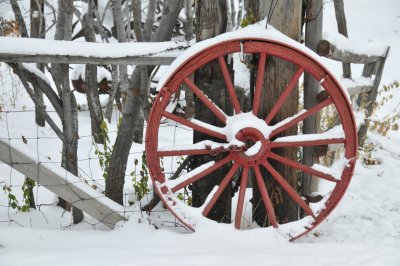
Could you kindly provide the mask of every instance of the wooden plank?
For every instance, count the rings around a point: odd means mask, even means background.
[[[314,0],[312,1],[306,1],[306,14],[305,37],[305,45],[317,53],[319,41],[323,38],[322,37],[323,12],[319,12],[323,9],[323,0]],[[304,109],[309,109],[316,105],[318,101],[318,93],[320,89],[320,84],[310,73],[306,72],[304,75]],[[318,187],[318,179],[309,174],[310,173],[303,172],[302,181],[302,195],[309,195],[313,192],[317,191]],[[313,134],[318,133],[319,126],[320,114],[316,114],[303,121],[303,134]],[[303,147],[303,156],[302,161],[304,165],[311,166],[315,163],[319,163],[319,159],[313,147]]]
[[[318,45],[318,51],[319,55],[338,61],[346,63],[350,63],[365,64],[372,63],[381,60],[385,56],[384,54],[380,55],[374,55],[360,54],[350,51],[338,48],[336,45],[327,40],[321,40]]]
[[[293,76],[297,69],[296,65],[284,60],[272,56],[268,56],[262,96],[260,107],[262,117],[266,117],[280,97],[286,86]],[[301,33],[301,20],[302,16],[301,11],[302,1],[274,1],[268,0],[266,6],[275,6],[270,15],[270,24],[283,33],[293,39],[299,41]],[[281,193],[282,197],[276,202],[275,206],[276,215],[278,220],[288,222],[298,220],[298,208],[296,203],[282,189],[274,180],[271,174],[262,167],[261,172],[268,187],[269,193]],[[260,226],[265,226],[268,220],[260,192],[258,188],[257,184],[253,184],[253,221],[257,222]],[[296,88],[291,95],[286,99],[285,103],[272,121],[272,124],[298,113],[298,91]],[[276,171],[280,173],[292,187],[297,187],[298,180],[295,169],[283,165],[277,162],[271,162]],[[279,151],[280,156],[295,160],[297,157],[297,148],[286,148]],[[295,126],[280,135],[297,135],[297,129]],[[295,62],[303,62],[305,60],[293,58]]]
[[[179,55],[191,45],[187,42],[156,42],[144,43],[140,42],[122,43],[96,43],[49,40],[22,38],[0,37],[0,62],[23,62],[46,63],[62,63],[69,64],[73,63],[80,64],[121,64],[144,65],[169,65]]]
[[[347,38],[348,38],[347,24],[345,15],[344,6],[343,0],[334,0],[334,4],[336,19],[338,28],[338,32]],[[351,68],[350,63],[342,63],[343,71],[343,77],[346,78],[351,78]]]
[[[381,79],[383,72],[384,67],[388,53],[389,53],[390,47],[388,47],[386,51],[385,55],[378,63],[377,61],[377,65],[375,68],[375,77],[373,85],[371,91],[368,93],[366,109],[366,119],[369,119],[372,114],[374,105],[375,102],[378,94],[378,90]],[[365,139],[368,128],[368,123],[364,123],[360,128],[358,132],[359,147],[360,146],[361,148],[364,144]]]
[[[347,88],[348,94],[349,92],[350,97],[358,96],[359,94],[366,93],[371,91],[374,83],[374,78],[363,76],[360,77],[356,79],[340,79],[341,83],[346,90]],[[373,74],[371,73],[370,77]],[[373,63],[374,65],[377,63]]]
[[[55,55],[43,54],[45,55],[37,55],[15,54],[5,54],[0,52],[0,62],[15,62],[38,63],[49,63],[72,64],[93,64],[102,65],[106,64],[119,65],[127,64],[132,65],[170,65],[176,57],[168,57],[146,56],[135,56],[113,57],[109,58],[105,57],[93,57],[77,56]]]
[[[372,90],[372,86],[364,85],[362,86],[358,86],[350,87],[346,88],[350,96],[351,97],[355,96],[359,94],[370,92]]]
[[[115,227],[116,223],[126,220],[124,213],[124,207],[107,198],[101,193],[91,189],[86,183],[57,165],[39,163],[28,156],[15,147],[11,146],[5,141],[0,139],[0,160],[26,176],[34,180],[51,191],[85,212],[111,229]]]

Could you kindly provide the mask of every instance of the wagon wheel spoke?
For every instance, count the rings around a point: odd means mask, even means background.
[[[243,168],[243,172],[241,177],[240,184],[238,200],[235,218],[235,227],[236,229],[240,229],[242,213],[243,212],[244,202],[247,185],[249,168],[248,166],[244,166]]]
[[[278,112],[297,84],[300,77],[304,72],[304,68],[303,67],[299,67],[298,69],[291,79],[279,98],[267,116],[265,120],[267,124],[269,124]]]
[[[266,60],[266,53],[260,53],[260,57],[259,58],[257,74],[256,81],[254,97],[253,102],[253,114],[257,116],[259,109],[262,92],[264,80],[264,76]]]
[[[310,109],[302,112],[293,117],[286,120],[284,120],[277,124],[275,129],[271,132],[270,137],[270,138],[288,129],[311,116],[317,112],[321,110],[327,106],[333,103],[333,101],[330,97],[322,102],[316,105]]]
[[[240,104],[237,97],[232,80],[229,73],[225,60],[223,56],[219,56],[218,59],[219,64],[225,81],[230,98],[231,102],[236,114],[241,113],[241,109]]]
[[[346,139],[342,138],[323,139],[317,140],[313,140],[283,141],[278,141],[281,139],[279,138],[272,142],[271,141],[271,146],[270,144],[271,149],[277,148],[290,147],[299,147],[312,146],[316,146],[334,144],[342,144],[346,143]]]
[[[175,156],[202,155],[210,154],[212,152],[208,149],[187,149],[183,150],[168,150],[158,151],[158,153],[157,153],[159,157],[168,157]]]
[[[183,118],[175,115],[166,111],[163,111],[162,115],[167,118],[172,120],[183,125],[210,136],[215,137],[222,140],[226,140],[226,136],[216,131],[211,129],[212,126],[202,122],[202,124],[207,125],[207,128],[203,126],[201,126],[198,122],[197,124]]]
[[[175,192],[187,186],[188,185],[193,183],[208,175],[212,173],[223,166],[231,161],[232,159],[231,155],[228,155],[228,156],[221,160],[215,163],[215,164],[201,172],[186,180],[178,184],[172,188],[172,191]]]
[[[212,112],[213,112],[216,117],[225,124],[226,124],[227,115],[205,94],[204,94],[196,84],[194,84],[192,80],[187,77],[183,80],[186,84],[196,95],[210,110]]]
[[[278,225],[274,209],[267,189],[264,182],[258,165],[253,167],[255,174],[257,183],[263,200],[267,213],[267,215],[271,224],[277,229]]]
[[[303,210],[309,215],[315,217],[313,212],[309,206],[307,204],[297,193],[283,177],[266,161],[265,160],[262,164],[272,175],[274,178],[280,185],[296,203],[298,203]]]
[[[323,179],[333,182],[339,182],[334,177],[328,174],[321,172],[303,164],[297,162],[293,160],[283,157],[271,152],[268,157],[271,158],[277,161],[299,170],[300,170],[313,176],[316,176]]]
[[[191,149],[173,150],[167,150],[158,151],[158,156],[161,157],[181,156],[198,155],[209,155],[213,154],[213,150],[211,149],[203,148],[205,149]]]
[[[223,179],[220,184],[217,190],[210,200],[207,204],[202,213],[205,216],[207,216],[213,207],[220,196],[227,186],[231,181],[235,172],[236,172],[240,164],[236,163],[232,165],[232,167],[227,174]]]
[[[209,154],[207,155],[215,156],[218,154],[226,152],[230,152],[233,150],[241,150],[245,148],[245,142],[241,145],[232,145],[229,143],[221,143],[208,140],[204,141],[201,141],[197,143],[193,144],[186,145],[164,146],[158,149],[158,156],[161,157],[179,156],[190,155],[204,155]]]

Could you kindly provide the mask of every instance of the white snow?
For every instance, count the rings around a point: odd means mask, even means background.
[[[281,137],[277,138],[274,142],[288,142],[305,141],[324,140],[333,139],[344,138],[344,132],[341,125],[339,125],[322,133],[314,134],[308,134],[289,136]]]
[[[238,53],[234,53],[233,56],[233,61],[234,63],[233,68],[235,72],[234,79],[234,84],[244,89],[246,93],[250,93],[250,85],[248,81],[249,79],[250,81],[250,69],[241,61],[240,54]]]
[[[217,127],[204,122],[193,118],[189,121],[199,126],[201,126],[207,129],[224,134],[225,129],[223,128]]]
[[[354,53],[372,56],[384,56],[388,47],[386,43],[378,40],[368,42],[364,40],[355,40],[355,38],[351,38],[349,39],[342,35],[331,31],[323,31],[323,39],[329,40],[333,44],[339,49],[343,51],[348,51]]]
[[[43,80],[48,84],[51,86],[52,86],[52,82],[48,79],[46,75],[37,68],[36,64],[30,63],[22,63],[22,66],[28,71],[34,74],[39,77]]]
[[[315,164],[310,167],[313,168],[313,169],[321,172],[332,176],[333,177],[337,180],[339,180],[341,179],[341,175],[344,168],[344,165],[342,169],[334,169],[330,167],[327,167],[319,164]]]
[[[355,79],[349,79],[345,78],[341,79],[341,82],[346,88],[360,86],[372,86],[373,84],[373,79],[361,76]]]
[[[228,117],[226,126],[224,129],[228,141],[235,139],[237,133],[241,130],[249,127],[254,128],[261,132],[267,140],[273,128],[269,126],[263,120],[257,117],[251,112],[246,113],[242,113],[231,116]]]
[[[248,156],[252,156],[258,153],[262,147],[262,145],[261,141],[257,141],[256,143],[243,153]]]
[[[176,179],[170,180],[166,180],[165,182],[168,187],[172,188],[181,183],[200,173],[208,168],[209,168],[215,164],[215,161],[211,161],[197,167],[188,173],[180,176]]]
[[[273,129],[276,129],[292,121],[301,115],[307,112],[307,111],[308,110],[304,109],[300,111],[296,114],[290,117],[288,117],[274,125],[274,126],[270,127]]]

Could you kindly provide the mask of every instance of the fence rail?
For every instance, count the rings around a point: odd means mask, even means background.
[[[343,63],[349,63],[364,64],[363,72],[361,79],[368,80],[367,84],[358,84],[357,82],[353,82],[354,86],[349,86],[346,88],[352,98],[356,101],[358,106],[365,109],[366,116],[365,123],[359,127],[358,136],[360,146],[363,146],[368,127],[368,122],[371,115],[372,115],[374,103],[378,94],[378,90],[386,60],[390,50],[390,46],[375,45],[367,44],[361,48],[359,45],[355,45],[341,35],[333,36],[332,41],[326,40],[322,40],[319,42],[318,51],[320,55]],[[338,40],[338,44],[334,42]]]
[[[53,166],[49,167],[34,160],[19,150],[19,149],[0,139],[0,161],[7,164],[21,173],[39,183],[72,204],[90,215],[110,228],[114,228],[117,223],[126,219],[124,216],[124,207],[107,198],[102,194],[94,190],[84,183],[77,177],[67,172],[63,173],[63,168],[60,172],[61,166]]]
[[[156,42],[146,43],[142,42],[122,43],[95,43],[59,41],[23,38],[0,37],[0,62],[58,63],[77,64],[121,64],[144,65],[169,65],[179,55],[186,49],[190,47],[190,43],[186,42]]]

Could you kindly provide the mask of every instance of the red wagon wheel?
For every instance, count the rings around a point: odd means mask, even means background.
[[[251,168],[254,172],[271,225],[276,228],[298,227],[295,222],[288,225],[278,224],[273,206],[260,171],[263,168],[270,173],[275,180],[300,207],[308,217],[299,220],[301,230],[288,229],[290,238],[294,239],[313,229],[335,208],[345,192],[353,173],[357,147],[357,138],[355,122],[349,101],[345,93],[333,76],[320,62],[317,55],[292,43],[272,38],[260,38],[259,36],[231,37],[227,34],[218,41],[209,41],[193,47],[186,52],[184,57],[177,60],[172,66],[170,73],[160,85],[160,92],[153,106],[148,124],[146,136],[146,152],[148,165],[157,193],[170,211],[188,228],[194,231],[194,225],[186,210],[192,208],[181,202],[175,195],[190,185],[227,164],[231,164],[230,170],[222,180],[217,189],[213,190],[201,209],[203,216],[207,215],[223,191],[231,182],[235,173],[240,170],[241,176],[235,218],[235,227],[240,229],[243,212],[248,174]],[[294,63],[298,69],[268,115],[264,117],[257,117],[262,91],[266,58],[272,56]],[[243,112],[224,58],[232,53],[240,53],[258,55],[259,61],[251,112]],[[303,72],[309,72],[322,86],[329,97],[308,110],[303,110],[296,115],[272,125],[271,122],[295,87]],[[291,159],[280,156],[273,151],[277,148],[315,146],[337,144],[344,146],[343,166],[334,170],[318,165],[308,166]],[[226,88],[215,88],[227,90],[235,115],[229,116],[210,99],[201,88],[194,83],[190,77],[196,70],[214,60],[218,62],[226,84]],[[166,108],[172,96],[182,84],[186,85],[226,127],[218,127],[193,118],[187,119],[169,112]],[[271,164],[270,160],[275,161],[316,177],[330,184],[331,189],[323,195],[323,199],[317,204],[308,203],[284,178]],[[341,123],[333,129],[323,133],[293,136],[276,138],[276,135],[298,124],[305,119],[328,107],[336,107]],[[168,173],[164,169],[162,158],[217,153],[226,153],[222,160],[209,162],[174,180],[169,180]],[[163,143],[168,134],[161,132],[164,126],[159,121],[166,118],[182,129],[201,132],[211,137],[220,139],[220,142],[206,141],[181,145],[182,140],[176,140],[167,148]],[[250,147],[246,145],[250,140],[254,145]]]

